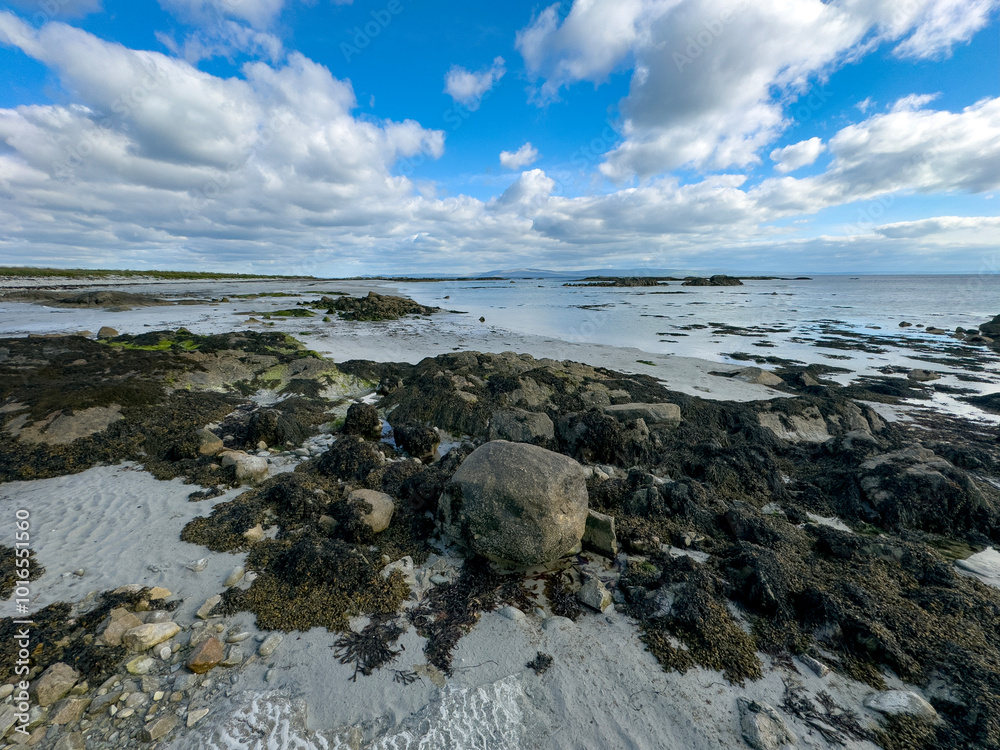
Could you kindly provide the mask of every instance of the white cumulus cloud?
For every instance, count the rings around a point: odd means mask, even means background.
[[[445,92],[457,102],[472,110],[478,109],[482,99],[506,73],[504,58],[497,56],[490,67],[477,72],[472,72],[460,66],[455,65],[447,73],[445,79]]]
[[[655,176],[681,166],[715,170],[758,164],[761,152],[797,117],[815,117],[829,99],[822,82],[832,70],[882,44],[895,44],[896,54],[918,57],[946,54],[955,44],[962,43],[988,22],[990,9],[997,6],[997,0],[909,0],[905,5],[891,0],[661,0],[574,0],[567,16],[561,20],[557,4],[545,9],[516,37],[529,74],[538,78],[543,100],[580,81],[602,82],[617,68],[633,70],[629,93],[620,103],[620,144],[607,153],[600,171],[614,181]]]
[[[518,170],[530,165],[539,159],[539,151],[528,141],[515,152],[506,151],[502,151],[499,158],[502,166],[507,169],[512,170]]]
[[[791,172],[814,163],[819,156],[826,148],[821,139],[817,137],[813,138],[773,150],[770,154],[770,158],[775,164],[775,169],[780,172],[785,173]]]

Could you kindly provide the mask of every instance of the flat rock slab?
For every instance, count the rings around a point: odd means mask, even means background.
[[[142,651],[150,648],[171,638],[180,631],[180,626],[171,621],[145,624],[126,631],[122,636],[122,644],[134,651]]]
[[[67,694],[80,678],[79,673],[65,663],[59,662],[51,665],[31,687],[31,691],[38,705],[44,707],[52,704]]]
[[[208,672],[220,663],[224,657],[224,647],[220,640],[214,637],[210,637],[194,649],[187,661],[187,668],[196,674],[203,674]]]
[[[935,721],[938,717],[936,710],[924,698],[911,691],[891,690],[872,694],[865,700],[864,705],[868,708],[888,716],[910,716],[927,721]]]
[[[603,407],[604,413],[624,422],[631,421],[637,419],[643,419],[647,426],[679,425],[682,419],[680,406],[670,403],[630,403]]]

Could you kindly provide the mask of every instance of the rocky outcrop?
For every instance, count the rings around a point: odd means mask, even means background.
[[[552,440],[555,434],[554,424],[547,414],[516,409],[507,411],[498,411],[491,417],[489,425],[489,440],[505,440],[513,442],[530,443]]]
[[[708,278],[700,277],[690,277],[683,282],[683,286],[717,287],[728,286],[743,286],[742,282],[738,278],[725,275],[714,275]]]
[[[327,308],[330,313],[337,312],[342,319],[358,321],[381,321],[394,320],[409,315],[428,315],[440,312],[440,308],[423,306],[407,298],[369,292],[366,297],[354,297],[346,296],[335,299],[324,297],[314,306]]]
[[[641,418],[647,426],[664,426],[675,427],[681,423],[681,412],[680,407],[672,403],[629,403],[607,406],[603,408],[604,413],[622,422],[627,422]]]
[[[586,525],[588,498],[583,467],[571,459],[536,446],[504,441],[492,441],[474,451],[461,465],[442,495],[439,504],[441,525],[444,532],[486,558],[506,565],[527,567],[552,563],[579,550]]]

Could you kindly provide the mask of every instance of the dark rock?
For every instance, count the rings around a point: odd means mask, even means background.
[[[376,439],[381,436],[382,425],[376,409],[373,405],[362,403],[355,403],[349,407],[343,427],[344,435],[356,435],[370,439]]]
[[[248,423],[245,441],[244,445],[251,449],[256,448],[259,442],[263,442],[270,446],[300,445],[308,434],[304,426],[294,417],[276,409],[260,409],[252,414]]]
[[[342,319],[358,321],[381,321],[394,320],[409,315],[428,315],[440,312],[440,308],[428,307],[419,304],[408,298],[388,295],[381,295],[370,291],[366,297],[340,297],[335,300],[328,297],[322,298],[317,305],[337,312]]]
[[[683,282],[682,286],[710,286],[714,287],[731,286],[743,286],[742,282],[739,278],[723,275],[714,275],[709,278],[697,277],[688,278]]]
[[[437,449],[440,444],[440,436],[434,429],[420,424],[404,424],[393,427],[393,436],[396,444],[410,455],[423,461],[431,460],[435,457]]]

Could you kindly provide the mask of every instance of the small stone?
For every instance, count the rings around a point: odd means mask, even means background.
[[[221,601],[221,595],[214,595],[207,600],[196,612],[196,616],[201,619],[206,620],[208,619],[212,611]]]
[[[589,509],[584,535],[582,541],[584,547],[591,549],[606,557],[615,558],[618,553],[618,549],[615,526],[615,518]]]
[[[148,623],[128,630],[122,636],[122,644],[134,651],[143,651],[171,638],[180,631],[180,626],[170,620],[166,622]]]
[[[82,732],[74,732],[63,735],[55,744],[52,750],[86,750],[85,740]]]
[[[266,682],[271,683],[273,682],[277,675],[276,671],[273,669],[268,669],[265,673],[264,678]]]
[[[283,637],[278,633],[270,633],[258,649],[258,653],[261,657],[266,658],[270,657],[281,643],[283,641]]]
[[[916,382],[927,382],[940,379],[941,375],[935,372],[921,369],[911,369],[907,376],[909,380]]]
[[[173,594],[170,590],[163,587],[153,587],[149,593],[149,600],[154,601],[165,599],[171,596]]]
[[[80,720],[90,703],[90,700],[85,698],[65,698],[53,705],[48,720],[50,724],[61,725],[74,723]]]
[[[829,667],[811,656],[803,655],[799,657],[804,664],[820,678],[826,677],[831,671]]]
[[[171,621],[171,613],[164,610],[155,610],[150,612],[145,618],[145,623],[161,623]]]
[[[14,724],[17,720],[16,715],[17,712],[11,704],[0,705],[0,737],[3,737]]]
[[[125,708],[136,708],[146,704],[149,700],[149,696],[147,694],[140,692],[129,694],[125,702]]]
[[[216,637],[211,637],[206,640],[197,647],[192,653],[188,659],[186,664],[189,670],[197,674],[203,674],[208,672],[221,662],[224,657],[224,652],[222,643]]]
[[[187,713],[186,725],[188,728],[192,727],[205,717],[210,713],[210,709],[206,708],[190,711]]]
[[[198,449],[199,454],[205,456],[214,456],[224,449],[224,445],[223,440],[205,427],[197,432],[195,437],[199,444]]]
[[[243,537],[250,543],[255,543],[264,538],[265,532],[261,524],[257,524],[257,525],[243,533]]]
[[[0,700],[4,700],[13,693],[14,689],[14,685],[9,683],[0,686]],[[4,734],[0,731],[0,738]]]
[[[154,701],[158,701],[162,700],[165,695],[166,694],[162,691],[156,691],[153,695],[153,699]]]
[[[99,330],[97,334],[97,339],[105,339],[114,338],[118,336],[119,332],[115,329],[108,326],[102,326]]]
[[[33,695],[38,706],[44,707],[52,704],[67,694],[79,679],[80,675],[73,669],[64,663],[56,662],[49,667],[33,684],[30,691]]]
[[[164,644],[153,649],[155,654],[160,660],[165,661],[169,660],[173,652],[172,646],[168,644]]]
[[[91,702],[87,713],[94,714],[99,714],[108,707],[118,702],[122,695],[122,691],[108,693],[102,696],[95,697]]]
[[[176,726],[179,720],[177,716],[173,714],[166,714],[146,724],[140,734],[141,739],[146,742],[152,742],[161,739],[171,732]]]
[[[864,705],[868,708],[888,716],[906,715],[927,721],[935,721],[938,717],[936,710],[923,698],[912,691],[890,690],[872,694],[864,701]]]
[[[130,717],[135,714],[135,708],[124,708],[117,711],[114,718],[121,719],[125,719]]]
[[[208,558],[202,558],[188,564],[186,567],[190,570],[194,572],[199,573],[205,570],[209,562]]]
[[[767,704],[748,700],[740,697],[737,702],[740,716],[740,726],[743,737],[750,746],[756,750],[779,750],[786,745],[793,745],[797,742],[797,738],[792,732],[775,709]]]
[[[228,653],[225,659],[220,662],[220,665],[226,667],[235,667],[240,665],[244,658],[242,647],[238,645],[234,645],[229,648]]]
[[[228,588],[236,585],[244,577],[245,569],[242,565],[236,565],[224,581],[224,586]]]
[[[126,669],[130,674],[137,675],[142,675],[147,674],[155,668],[155,661],[150,657],[145,655],[141,655],[135,657],[126,663]]]
[[[508,605],[501,608],[497,611],[500,616],[515,622],[523,622],[527,619],[525,613],[513,606]]]
[[[243,642],[251,637],[251,633],[247,631],[242,631],[230,634],[226,639],[226,642],[231,644]]]
[[[611,594],[600,580],[595,577],[588,577],[583,586],[577,594],[577,599],[584,604],[598,611],[602,612],[612,605],[612,601]]]

